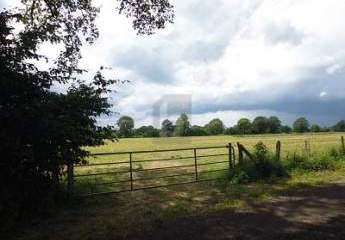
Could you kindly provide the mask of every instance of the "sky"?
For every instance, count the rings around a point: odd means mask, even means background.
[[[119,115],[129,115],[134,118],[136,127],[143,125],[159,125],[166,117],[174,121],[180,112],[188,112],[192,124],[205,124],[214,118],[221,118],[227,127],[234,124],[242,117],[253,118],[258,115],[268,116],[277,115],[287,124],[291,124],[296,117],[305,116],[312,122],[322,125],[332,125],[337,121],[345,118],[345,0],[214,0],[210,1],[192,0],[179,0],[171,1],[175,7],[175,23],[151,36],[137,36],[131,25],[131,20],[116,13],[116,1],[97,0],[96,5],[102,7],[97,22],[101,36],[94,45],[83,47],[81,66],[93,73],[101,66],[113,67],[109,74],[117,78],[130,80],[130,83],[117,87],[110,97],[115,114],[98,119],[101,124],[115,124]],[[9,5],[10,0],[0,0],[0,6]],[[53,49],[48,46],[41,50],[49,53]]]

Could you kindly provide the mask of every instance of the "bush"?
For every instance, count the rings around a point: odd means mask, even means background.
[[[246,158],[240,165],[236,166],[234,170],[229,173],[229,178],[232,183],[246,183],[261,180],[286,177],[288,176],[288,174],[281,162],[276,160],[273,154],[269,152],[266,146],[260,141],[254,148],[253,159]]]
[[[287,170],[291,171],[295,170],[312,171],[335,170],[337,167],[337,162],[342,159],[342,155],[340,151],[334,148],[333,148],[328,151],[327,152],[309,156],[305,155],[294,154],[293,158],[289,156],[285,162],[285,166]]]

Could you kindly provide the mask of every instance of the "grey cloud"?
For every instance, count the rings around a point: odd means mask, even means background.
[[[219,111],[231,111],[266,110],[279,112],[283,112],[294,115],[307,115],[317,120],[323,119],[323,124],[330,124],[340,119],[345,119],[345,87],[344,74],[332,75],[327,74],[324,67],[319,67],[310,71],[309,76],[292,84],[279,85],[275,87],[274,91],[267,89],[259,91],[247,91],[211,99],[206,97],[201,101],[193,103],[193,114],[200,114]],[[321,91],[327,93],[325,97],[320,96]],[[320,116],[324,116],[322,119]]]
[[[175,78],[176,67],[179,63],[184,62],[190,64],[196,64],[204,62],[208,63],[216,61],[222,57],[225,50],[232,38],[253,11],[256,6],[254,3],[245,9],[241,9],[235,6],[231,9],[224,7],[224,1],[220,0],[202,2],[195,0],[191,0],[180,4],[176,3],[176,21],[173,26],[174,30],[169,35],[162,37],[157,41],[146,40],[131,46],[115,55],[113,65],[123,67],[129,70],[135,71],[137,75],[148,81],[164,84],[174,82]],[[152,42],[155,44],[153,48]]]
[[[183,55],[183,59],[186,61],[194,63],[199,62],[206,62],[215,61],[222,57],[223,54],[228,44],[227,42],[208,42],[198,41],[185,48]]]
[[[174,76],[174,68],[173,64],[170,59],[169,55],[165,54],[163,48],[151,49],[146,49],[137,47],[133,47],[117,55],[114,61],[114,65],[126,68],[134,72],[145,80],[149,82],[164,83],[168,82],[170,83],[175,81]]]
[[[301,32],[289,24],[288,23],[284,25],[280,25],[270,24],[265,27],[265,34],[268,41],[273,44],[282,43],[289,43],[293,45],[298,45],[302,42],[304,37],[304,33]]]

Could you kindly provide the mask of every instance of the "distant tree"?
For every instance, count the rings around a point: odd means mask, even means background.
[[[315,133],[320,132],[321,132],[321,127],[317,124],[313,124],[312,126],[311,124],[310,131]]]
[[[262,116],[257,116],[252,123],[252,129],[253,133],[260,134],[266,133],[269,132],[269,125],[268,120],[267,118]]]
[[[284,133],[291,133],[292,132],[292,128],[290,126],[286,125],[285,125],[281,127],[281,132]]]
[[[226,135],[232,135],[232,130],[230,130],[234,127],[228,127],[230,128],[225,128],[224,133]]]
[[[309,130],[310,125],[308,120],[306,118],[302,117],[300,118],[298,118],[293,124],[293,128],[294,132],[301,133],[308,132]]]
[[[159,130],[155,128],[152,126],[143,126],[139,128],[134,131],[135,133],[133,134],[137,137],[159,137]]]
[[[329,132],[333,130],[334,130],[334,128],[326,127],[322,127],[321,130],[321,132]]]
[[[341,132],[345,132],[345,120],[342,120],[340,121],[333,127],[334,131]]]
[[[205,128],[208,134],[211,135],[218,135],[224,133],[224,125],[222,121],[220,119],[216,118],[212,120],[207,124],[206,123]]]
[[[119,137],[129,137],[133,135],[134,124],[134,120],[131,117],[127,116],[123,116],[117,121],[118,131]]]
[[[171,137],[173,135],[174,131],[174,126],[172,122],[169,120],[167,119],[163,121],[161,127],[161,136],[166,137]]]
[[[230,127],[225,129],[224,134],[227,135],[233,135],[240,134],[240,133],[239,129],[237,125],[236,125],[232,127]]]
[[[196,125],[193,125],[191,128],[191,135],[194,136],[204,136],[208,135],[208,134],[205,129],[204,127]]]
[[[178,119],[177,118],[174,131],[174,135],[177,136],[186,136],[190,135],[190,127],[191,129],[190,123],[188,119],[188,116],[184,113],[182,113]]]
[[[250,120],[246,118],[243,118],[239,120],[237,124],[237,127],[239,131],[238,133],[241,134],[248,134],[252,132],[252,125]]]
[[[268,132],[271,133],[277,133],[281,132],[281,126],[282,128],[281,122],[279,118],[275,116],[272,116],[268,118]]]

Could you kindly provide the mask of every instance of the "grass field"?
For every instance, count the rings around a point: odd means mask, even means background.
[[[228,169],[228,149],[225,147],[229,142],[235,146],[238,141],[251,151],[255,144],[261,141],[273,152],[278,139],[282,144],[282,161],[288,157],[292,157],[294,153],[301,154],[305,153],[305,142],[309,142],[311,154],[316,154],[340,147],[341,143],[340,139],[342,135],[341,133],[322,133],[316,134],[249,135],[243,136],[216,136],[194,137],[149,138],[137,138],[121,139],[117,142],[108,142],[106,145],[95,148],[88,148],[93,153],[113,153],[126,152],[123,154],[109,155],[105,155],[94,157],[89,157],[88,164],[119,163],[110,165],[88,166],[76,167],[75,171],[76,175],[76,194],[90,194],[102,192],[128,190],[130,187],[129,164],[129,152],[169,149],[179,149],[199,147],[225,146],[223,148],[197,150],[198,160],[198,175],[199,180],[204,180],[212,178],[219,178],[224,173],[223,169]],[[133,170],[138,172],[133,173],[134,184],[134,188],[139,188],[173,184],[192,181],[195,177],[193,150],[180,150],[182,151],[139,153],[132,154]],[[155,168],[165,168],[167,167],[171,169],[155,170]],[[155,161],[158,159],[166,159],[169,161]],[[167,177],[181,174],[185,176]],[[164,179],[156,179],[160,177],[164,177]],[[90,174],[92,176],[82,176]]]
[[[345,135],[345,133],[319,133],[311,134],[307,134],[276,134],[254,135],[232,136],[214,136],[192,137],[181,137],[159,138],[138,138],[120,139],[120,141],[112,143],[110,142],[106,145],[94,148],[89,148],[92,153],[111,152],[130,151],[153,150],[178,148],[199,147],[216,146],[239,142],[246,146],[251,147],[259,141],[261,141],[273,149],[277,140],[281,140],[282,144],[282,150],[286,152],[301,151],[304,149],[304,141],[309,140],[313,151],[323,150],[331,146],[340,146],[340,137]]]

